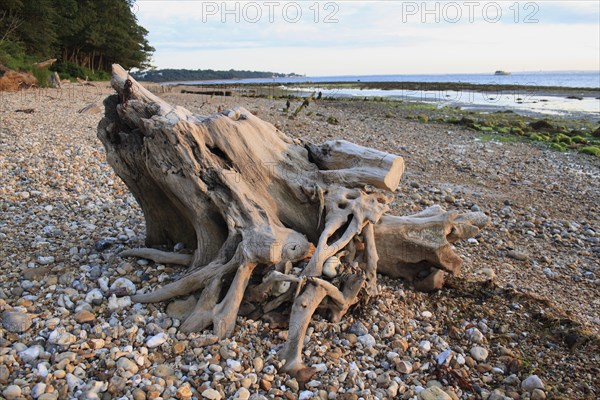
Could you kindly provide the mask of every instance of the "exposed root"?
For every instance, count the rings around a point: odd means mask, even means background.
[[[377,252],[374,234],[373,225],[372,223],[368,223],[363,230],[363,235],[365,243],[366,261],[366,267],[365,271],[366,277],[367,292],[370,297],[374,297],[378,295],[377,286],[377,264],[379,258]]]
[[[306,368],[303,362],[301,353],[307,329],[310,321],[315,311],[327,294],[326,289],[321,285],[309,283],[302,294],[296,298],[292,307],[287,341],[279,352],[278,355],[281,360],[285,360],[283,371],[296,375]]]
[[[182,324],[180,329],[184,332],[200,332],[209,327],[213,322],[213,309],[218,302],[222,284],[221,278],[217,278],[212,280],[208,286],[204,288],[195,308]]]
[[[162,251],[150,248],[138,248],[122,251],[119,255],[122,257],[136,257],[150,260],[162,264],[173,264],[185,266],[191,265],[193,259],[193,255],[187,254],[181,254]]]
[[[303,275],[308,276],[321,276],[324,262],[329,258],[345,248],[352,239],[361,232],[368,222],[377,223],[381,217],[388,209],[387,203],[391,200],[381,192],[368,193],[359,189],[349,189],[341,187],[332,187],[325,197],[327,214],[324,228],[320,236],[314,255],[305,269]],[[348,224],[340,238],[330,245],[329,240],[343,227]]]
[[[257,264],[253,263],[245,263],[239,267],[235,277],[224,299],[214,307],[213,326],[213,330],[215,335],[222,339],[229,336],[233,333],[238,312],[241,303],[249,280],[252,273]]]

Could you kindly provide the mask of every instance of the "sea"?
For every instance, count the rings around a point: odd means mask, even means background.
[[[399,75],[359,75],[288,77],[284,78],[173,82],[168,84],[209,85],[225,84],[229,85],[255,83],[282,84],[281,88],[297,96],[308,96],[315,92],[321,92],[324,97],[347,98],[383,98],[406,101],[416,101],[435,104],[439,107],[457,107],[467,110],[490,112],[501,110],[511,110],[525,115],[540,116],[553,116],[571,118],[588,118],[594,120],[600,119],[600,95],[587,92],[578,93],[576,89],[571,91],[575,96],[544,90],[543,87],[585,88],[600,89],[600,71],[573,71],[541,72],[514,72],[509,75],[481,74]],[[327,83],[344,82],[416,82],[465,83],[491,85],[518,85],[519,89],[506,89],[483,92],[472,90],[453,91],[449,90],[389,90],[348,88],[320,87],[319,83]],[[302,83],[303,87],[294,87],[293,83]]]
[[[576,88],[600,88],[600,71],[563,71],[541,72],[515,72],[508,75],[496,75],[492,73],[484,74],[436,74],[426,75],[422,74],[386,75],[350,75],[328,76],[313,76],[269,78],[199,81],[175,82],[171,83],[196,85],[207,84],[282,83],[282,84],[293,83],[348,82],[440,82],[444,83],[453,82],[480,84],[488,85],[493,84],[535,86],[554,86]]]

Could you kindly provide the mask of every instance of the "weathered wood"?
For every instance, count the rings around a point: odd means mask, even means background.
[[[188,265],[189,269],[183,278],[146,293],[141,289],[132,300],[140,302],[156,302],[202,290],[197,305],[180,328],[185,331],[200,331],[211,325],[219,338],[232,335],[237,314],[277,316],[280,308],[291,309],[289,339],[279,355],[286,360],[284,369],[298,376],[307,377],[313,372],[303,364],[301,351],[307,327],[314,312],[326,312],[330,321],[339,321],[361,296],[375,296],[377,292],[376,272],[411,279],[422,290],[441,288],[445,272],[458,274],[461,258],[454,253],[451,242],[475,235],[489,220],[484,214],[447,212],[438,207],[410,217],[385,216],[404,169],[402,157],[340,141],[316,145],[295,140],[241,108],[206,116],[196,115],[181,107],[173,107],[138,84],[120,66],[114,66],[112,84],[118,94],[107,99],[105,117],[99,124],[98,135],[106,149],[108,162],[129,188],[142,208],[146,222],[148,248],[125,251],[120,255],[144,257],[157,262]],[[150,247],[170,248],[177,243],[183,243],[193,254],[176,254],[157,250]]]
[[[361,187],[365,185],[372,185],[378,188],[394,192],[397,188],[404,170],[404,162],[402,157],[373,149],[368,148],[343,140],[327,141],[321,145],[308,144],[309,155],[312,161],[319,167],[322,179],[328,183],[341,182],[347,187]]]

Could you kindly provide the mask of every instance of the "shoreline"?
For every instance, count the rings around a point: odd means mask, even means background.
[[[277,83],[256,83],[252,82],[234,83],[208,81],[204,82],[168,82],[162,83],[146,82],[142,83],[179,87],[183,86],[198,87],[207,87],[211,86],[225,88],[248,87],[291,87],[308,88],[317,87],[337,89],[348,89],[371,90],[375,89],[382,90],[408,90],[441,91],[467,91],[496,93],[500,91],[516,92],[520,90],[524,93],[535,93],[539,95],[582,95],[600,97],[600,88],[584,87],[551,86],[529,85],[499,84],[478,84],[459,82],[372,82],[350,81],[324,81]]]
[[[489,121],[478,121],[479,115],[413,103],[335,100],[312,103],[294,117],[292,112],[303,100],[293,98],[291,112],[284,113],[285,99],[207,96],[167,92],[159,97],[199,115],[216,115],[217,110],[241,106],[293,138],[317,143],[340,138],[402,156],[407,168],[390,207],[394,215],[412,215],[435,203],[459,212],[481,209],[494,221],[474,240],[455,243],[463,257],[463,273],[439,293],[421,294],[401,280],[380,279],[381,293],[364,313],[353,313],[336,326],[318,319],[311,325],[319,339],[308,343],[306,361],[321,368],[309,390],[317,397],[332,392],[337,399],[413,398],[429,384],[440,385],[456,398],[498,395],[525,398],[531,394],[520,384],[537,376],[543,381],[548,398],[590,398],[599,386],[595,352],[600,342],[600,305],[596,300],[600,294],[600,210],[598,206],[600,158],[574,152],[558,152],[532,140],[501,141],[502,136],[487,131],[501,128],[503,116],[516,124],[520,118],[508,113],[488,114]],[[169,282],[181,268],[119,257],[121,250],[145,246],[144,218],[134,199],[106,162],[106,154],[95,133],[102,114],[79,114],[90,100],[81,96],[57,96],[6,94],[0,108],[0,168],[0,231],[3,278],[0,282],[0,310],[26,320],[0,338],[8,362],[0,367],[0,385],[17,382],[25,397],[52,386],[53,399],[97,394],[103,398],[141,398],[146,394],[170,399],[182,387],[197,398],[210,386],[223,398],[233,398],[242,385],[257,398],[282,397],[284,390],[297,400],[302,393],[297,382],[279,370],[281,363],[274,355],[288,331],[265,322],[240,319],[232,338],[221,341],[211,335],[184,334],[178,330],[182,319],[164,303],[130,304],[129,297],[111,297],[110,287],[121,277],[131,282],[133,292]],[[453,370],[473,386],[463,387],[440,376],[438,357],[444,356]],[[373,336],[377,345],[367,349],[357,338],[355,326]],[[482,347],[489,353],[484,360],[473,360],[471,348]],[[552,126],[575,130],[577,121],[557,121]],[[166,342],[156,348],[146,345],[159,334]],[[381,334],[390,323],[396,328],[390,338]],[[398,356],[403,362],[399,370],[392,361]],[[102,87],[102,98],[114,92]],[[232,371],[233,360],[242,366]]]
[[[439,107],[459,107],[465,110],[475,110],[483,112],[491,112],[509,110],[529,116],[542,117],[586,118],[591,121],[600,120],[600,88],[580,88],[506,85],[483,85],[456,83],[354,82],[337,83],[267,84],[250,83],[240,84],[201,84],[191,85],[187,84],[157,85],[163,90],[211,96],[223,96],[262,97],[278,99],[299,97],[304,98],[320,92],[323,98],[328,100],[335,99],[421,102],[435,105]]]

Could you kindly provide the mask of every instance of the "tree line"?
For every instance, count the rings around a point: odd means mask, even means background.
[[[82,69],[92,73],[99,71],[109,71],[113,63],[120,63],[125,69],[136,68],[144,69],[150,67],[150,57],[154,49],[147,40],[148,31],[137,23],[137,19],[131,8],[136,0],[0,0],[0,60],[10,67],[11,63],[19,68],[23,64],[55,57],[60,61],[52,68],[69,75],[80,75]]]
[[[153,70],[137,72],[131,74],[137,80],[156,82],[196,81],[211,80],[245,79],[258,78],[280,78],[288,76],[287,74],[270,72],[239,70],[218,71],[210,69],[201,70],[173,69],[163,69],[159,70]]]

